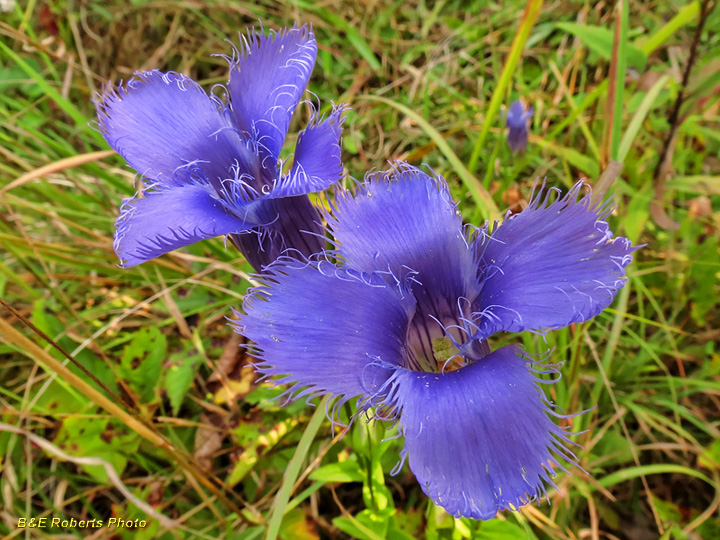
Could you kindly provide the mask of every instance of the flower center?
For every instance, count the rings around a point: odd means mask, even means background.
[[[462,367],[466,363],[460,353],[460,350],[449,337],[441,337],[432,340],[432,349],[434,358],[439,372],[444,372],[453,371]]]
[[[411,323],[408,338],[408,342],[410,353],[409,362],[406,368],[420,372],[445,373],[459,369],[471,362],[479,360],[491,352],[486,340],[469,340],[469,332],[463,328],[456,317],[449,317],[445,320],[439,322],[433,317],[416,314]]]
[[[486,339],[471,339],[477,329],[470,321],[463,308],[467,303],[467,310],[471,311],[471,302],[450,302],[423,294],[415,294],[418,301],[417,308],[409,326],[407,338],[408,353],[405,368],[418,372],[433,373],[445,373],[459,369],[490,354],[490,348]]]

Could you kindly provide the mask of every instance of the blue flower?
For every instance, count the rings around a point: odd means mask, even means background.
[[[554,373],[558,367],[528,358],[518,346],[505,346],[492,352],[487,339],[496,332],[545,331],[590,319],[607,307],[623,284],[633,248],[627,238],[614,238],[603,219],[606,208],[592,205],[579,182],[565,197],[536,194],[525,211],[482,229],[466,228],[444,180],[401,163],[391,171],[368,177],[353,196],[345,191],[335,202],[332,215],[325,216],[336,243],[333,251],[309,261],[281,259],[269,267],[263,284],[247,297],[236,330],[254,342],[259,371],[289,385],[294,397],[328,393],[339,397],[338,406],[357,396],[361,409],[373,407],[396,419],[405,441],[403,453],[426,495],[453,515],[490,520],[501,509],[514,509],[542,495],[561,462],[575,459],[566,448],[567,434],[549,418],[556,415],[540,388],[540,373]]]
[[[107,89],[96,103],[100,129],[111,147],[120,153],[135,170],[151,182],[143,198],[136,197],[123,202],[115,236],[115,249],[124,266],[130,267],[202,239],[229,234],[257,271],[274,260],[288,248],[306,257],[325,248],[319,216],[306,194],[325,189],[342,178],[340,141],[343,107],[337,107],[324,119],[314,112],[307,128],[299,133],[292,167],[286,175],[278,158],[292,117],[306,87],[315,62],[317,47],[313,32],[304,26],[274,33],[252,32],[242,39],[242,47],[230,58],[229,97],[224,101],[205,92],[196,82],[178,73],[153,71],[139,73],[123,87]]]
[[[506,126],[508,129],[507,141],[513,153],[526,149],[528,138],[528,122],[532,117],[534,113],[533,107],[529,107],[526,111],[522,101],[518,100],[511,104],[507,112],[506,119]]]

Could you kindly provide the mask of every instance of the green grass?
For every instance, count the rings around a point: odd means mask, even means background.
[[[680,86],[702,11],[702,2],[624,2],[621,14],[605,4],[559,2],[503,3],[466,2],[292,3],[180,2],[30,2],[0,18],[0,298],[0,385],[1,535],[12,538],[83,537],[96,531],[73,528],[18,529],[18,518],[145,519],[145,530],[103,529],[98,537],[262,539],[363,538],[720,539],[720,311],[718,307],[720,174],[719,11],[707,15],[686,91]],[[353,106],[344,130],[344,161],[355,179],[395,158],[428,165],[446,177],[467,221],[477,224],[508,209],[522,210],[538,177],[566,189],[582,176],[615,199],[610,229],[643,244],[612,307],[593,320],[547,335],[502,336],[536,353],[554,347],[553,359],[565,361],[562,380],[550,389],[551,398],[568,413],[588,411],[567,421],[576,435],[579,469],[558,476],[547,502],[485,522],[452,518],[428,502],[407,467],[391,478],[402,441],[379,442],[395,432],[389,425],[355,422],[348,433],[332,431],[321,410],[267,400],[279,392],[258,384],[225,318],[241,305],[251,267],[220,239],[204,242],[129,270],[117,269],[111,235],[120,200],[133,193],[134,174],[118,155],[92,154],[109,148],[93,128],[93,96],[106,83],[127,79],[134,70],[155,68],[187,73],[207,87],[226,81],[226,61],[211,54],[230,52],[229,40],[259,20],[272,29],[298,21],[312,23],[321,49],[310,87],[323,103],[346,102]],[[513,156],[505,143],[501,107],[521,97],[536,108],[527,153]],[[675,138],[668,147],[669,119],[680,91],[684,96]],[[670,149],[668,165],[655,174],[664,147]],[[602,175],[613,159],[622,171]],[[303,108],[290,134],[308,118]]]

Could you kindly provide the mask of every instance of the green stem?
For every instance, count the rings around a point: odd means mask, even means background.
[[[326,417],[326,406],[329,400],[327,395],[319,403],[299,442],[295,453],[289,463],[284,475],[282,485],[276,497],[268,524],[266,540],[276,540],[294,486],[309,450],[322,423]]]
[[[522,54],[526,42],[539,15],[544,0],[528,0],[520,25],[514,38],[508,58],[497,85],[494,91],[483,122],[480,134],[477,139],[469,163],[468,168],[470,172],[476,171],[479,159],[485,140],[494,120],[497,116],[511,78]]]
[[[622,118],[625,83],[626,59],[626,52],[628,29],[628,4],[627,0],[620,0],[619,5],[620,12],[618,15],[616,34],[616,38],[614,43],[613,58],[615,62],[615,68],[613,71],[615,77],[614,86],[614,97],[611,138],[611,149],[610,156],[612,160],[620,162],[619,156],[619,152],[622,134]]]

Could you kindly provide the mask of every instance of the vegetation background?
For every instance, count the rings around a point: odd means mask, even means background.
[[[720,205],[720,15],[714,1],[594,2],[568,0],[485,2],[398,0],[258,2],[133,0],[129,2],[4,0],[0,4],[0,448],[0,535],[9,538],[266,538],[595,539],[720,539],[720,398],[718,209]],[[357,178],[395,158],[429,165],[446,177],[467,221],[479,224],[496,209],[522,210],[538,177],[565,189],[584,176],[594,185],[603,171],[625,167],[609,189],[617,206],[609,221],[613,231],[645,245],[628,271],[629,281],[612,306],[593,321],[549,334],[546,343],[536,336],[509,336],[534,352],[554,347],[553,359],[564,360],[563,379],[548,392],[569,413],[588,411],[567,421],[577,434],[579,469],[559,474],[546,502],[484,522],[453,518],[428,502],[407,467],[390,477],[402,441],[381,442],[391,427],[355,422],[348,433],[331,430],[323,408],[266,401],[278,392],[258,383],[226,319],[251,283],[248,265],[220,239],[206,241],[129,270],[119,269],[111,245],[120,200],[134,193],[135,175],[93,129],[93,97],[107,83],[129,78],[134,71],[155,68],[187,73],[208,89],[227,80],[227,62],[213,53],[229,53],[239,31],[262,22],[268,28],[311,22],[321,49],[309,88],[326,107],[332,100],[353,106],[345,125],[343,155],[350,176]],[[518,97],[535,107],[527,153],[512,155],[505,141],[502,108]],[[19,518],[147,519],[146,528],[17,527]],[[303,105],[291,128],[291,137],[308,119]]]

